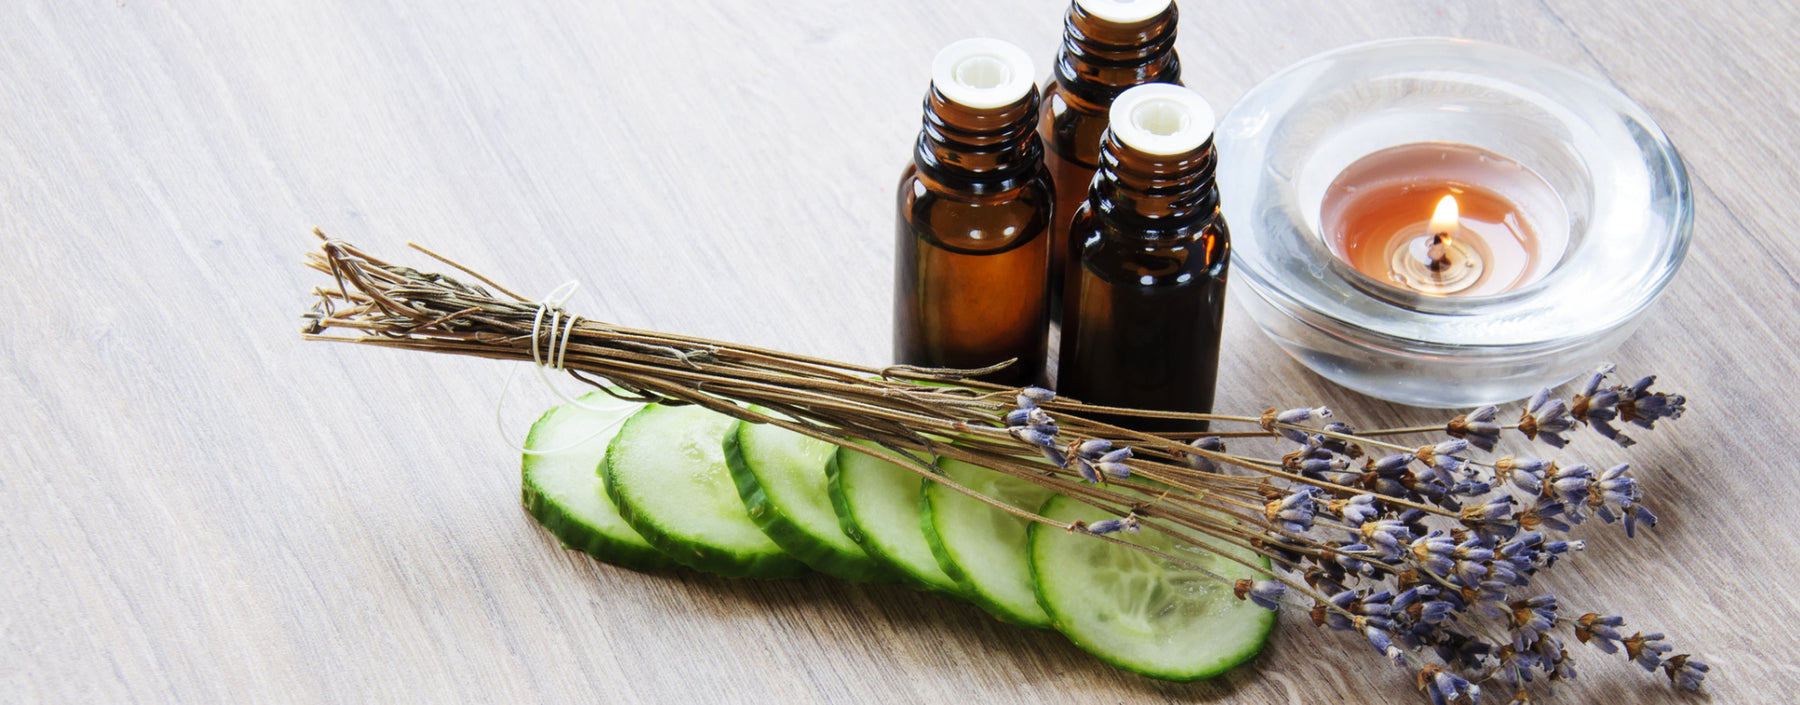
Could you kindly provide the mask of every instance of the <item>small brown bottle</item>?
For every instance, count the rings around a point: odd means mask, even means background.
[[[1054,210],[1054,190],[1042,163],[1042,144],[1035,130],[1039,106],[1030,57],[1013,44],[991,39],[968,39],[949,45],[934,58],[932,83],[924,104],[923,127],[915,146],[913,163],[903,172],[898,193],[894,354],[900,363],[932,367],[978,368],[1016,359],[1014,364],[984,378],[1007,385],[1041,384],[1045,349],[1050,220]]]
[[[1069,255],[1068,228],[1077,207],[1086,200],[1088,188],[1099,163],[1100,139],[1107,126],[1108,110],[1120,92],[1145,83],[1180,83],[1180,64],[1174,46],[1178,12],[1172,0],[1073,0],[1066,16],[1064,39],[1052,76],[1044,85],[1039,129],[1046,146],[1045,162],[1057,187],[1057,211],[1052,223],[1050,326],[1060,327],[1064,261]]]
[[[1202,413],[1211,411],[1216,377],[1230,243],[1214,177],[1216,155],[1212,140],[1213,112],[1205,101],[1187,88],[1155,83],[1128,90],[1114,102],[1091,192],[1074,217],[1070,237],[1080,245],[1070,262],[1065,292],[1059,392],[1091,404]],[[1204,423],[1117,417],[1107,421],[1146,431],[1204,430]]]

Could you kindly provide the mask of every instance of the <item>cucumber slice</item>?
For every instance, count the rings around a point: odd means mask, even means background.
[[[649,543],[685,566],[726,576],[770,578],[793,577],[807,572],[806,566],[777,547],[750,519],[724,461],[722,438],[736,423],[734,419],[698,406],[647,405],[628,419],[610,445],[602,466],[606,490],[618,506],[621,517]]]
[[[848,448],[839,448],[826,467],[830,497],[844,532],[863,547],[867,553],[885,562],[919,586],[955,596],[962,596],[959,587],[940,567],[925,539],[921,511],[923,485],[929,481],[907,469]]]
[[[1173,564],[1124,547],[1041,524],[1030,526],[1030,563],[1040,603],[1052,617],[1056,627],[1074,643],[1108,663],[1125,670],[1161,679],[1185,682],[1210,677],[1246,661],[1259,652],[1276,621],[1276,613],[1235,597],[1231,586]],[[1112,534],[1129,542],[1181,556],[1228,579],[1264,577],[1241,565],[1202,549],[1178,545],[1166,535],[1146,528],[1141,534]],[[1091,522],[1114,517],[1087,504],[1059,495],[1048,500],[1039,513],[1054,520]],[[1201,538],[1195,540],[1268,567],[1268,560],[1248,550]]]
[[[724,457],[750,519],[779,547],[818,571],[851,581],[892,581],[899,576],[885,564],[872,558],[843,531],[830,500],[825,467],[838,446],[775,426],[740,421],[724,435]]]
[[[549,410],[532,426],[525,443],[526,448],[559,450],[553,454],[524,454],[521,464],[523,508],[567,548],[578,550],[606,562],[638,570],[672,568],[678,564],[652,546],[624,522],[612,500],[604,493],[598,468],[610,440],[618,433],[618,424],[643,405],[617,400],[602,392],[593,392],[576,400],[584,405],[615,407],[605,411],[597,411],[566,403]]]
[[[937,482],[926,482],[923,508],[926,539],[941,569],[956,582],[965,596],[1003,621],[1038,628],[1050,628],[1052,619],[1037,602],[1029,567],[1027,530],[1031,522],[1004,512]],[[941,458],[937,466],[952,480],[983,495],[1029,511],[1036,511],[1054,492],[1031,482],[960,461]]]

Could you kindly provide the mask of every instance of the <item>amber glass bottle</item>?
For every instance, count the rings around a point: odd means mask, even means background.
[[[1016,359],[1017,363],[985,378],[1000,384],[1042,383],[1047,307],[1049,225],[1054,206],[1053,188],[1042,164],[1042,144],[1035,131],[1038,103],[1032,64],[1025,53],[1012,44],[993,39],[969,39],[945,47],[933,62],[933,81],[924,104],[923,127],[915,146],[913,163],[903,172],[898,191],[894,348],[898,362],[920,366],[974,368]]]
[[[1174,46],[1178,12],[1172,0],[1074,0],[1067,12],[1063,44],[1050,79],[1044,85],[1039,129],[1046,146],[1045,162],[1057,187],[1057,212],[1052,222],[1051,289],[1051,326],[1060,326],[1063,263],[1069,253],[1068,228],[1077,207],[1086,200],[1089,185],[1099,164],[1100,141],[1107,124],[1109,108],[1116,97],[1128,88],[1147,83],[1180,83],[1180,65]]]
[[[1120,95],[1110,110],[1110,125],[1103,139],[1099,168],[1088,198],[1077,208],[1070,235],[1079,246],[1070,262],[1065,290],[1059,393],[1094,404],[1175,411],[1210,412],[1216,377],[1230,243],[1214,178],[1216,156],[1212,141],[1213,112],[1204,100],[1184,87],[1158,84],[1136,87]],[[1204,424],[1119,417],[1110,421],[1147,431],[1204,430]]]

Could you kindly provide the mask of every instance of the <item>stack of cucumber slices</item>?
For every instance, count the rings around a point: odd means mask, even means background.
[[[732,577],[789,578],[814,571],[853,581],[904,583],[967,600],[1011,624],[1060,630],[1074,643],[1118,668],[1158,678],[1185,681],[1211,677],[1255,656],[1275,623],[1276,614],[1234,597],[1230,586],[1171,562],[1094,538],[1028,522],[892,463],[767,424],[749,424],[697,406],[641,405],[596,392],[546,412],[530,430],[521,471],[525,509],[567,547],[617,565],[640,570],[685,567]],[[938,473],[988,497],[1062,521],[1109,519],[1103,511],[1021,480],[966,463],[940,458]],[[1266,560],[1247,550],[1214,543],[1207,552],[1148,531],[1114,536],[1184,558],[1228,579],[1263,577],[1219,552],[1267,567]]]

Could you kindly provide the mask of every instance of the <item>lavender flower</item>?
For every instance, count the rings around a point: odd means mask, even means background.
[[[1403,481],[1409,479],[1407,468],[1416,456],[1406,453],[1399,453],[1368,461],[1364,468],[1371,477],[1363,483],[1366,488],[1385,496],[1410,499],[1416,495]]]
[[[1028,426],[1014,427],[1007,429],[1014,437],[1030,445],[1042,448],[1053,448],[1058,444],[1053,435]]]
[[[1669,677],[1673,686],[1679,689],[1690,691],[1697,691],[1710,668],[1704,663],[1688,654],[1682,654],[1670,658],[1663,665],[1665,672]]]
[[[1277,433],[1284,437],[1297,443],[1306,443],[1309,435],[1303,431],[1291,428],[1275,428],[1276,424],[1293,425],[1314,418],[1328,418],[1333,414],[1326,406],[1293,408],[1281,411],[1271,408],[1265,411],[1261,418],[1261,425],[1265,430]]]
[[[1494,551],[1488,548],[1488,543],[1480,538],[1471,538],[1457,545],[1454,551],[1454,555],[1461,560],[1485,563],[1494,560],[1495,556]],[[1507,545],[1514,545],[1520,541],[1516,538]]]
[[[1660,632],[1647,635],[1639,633],[1622,640],[1627,656],[1647,671],[1654,671],[1663,664],[1663,655],[1673,648],[1663,641],[1665,637]]]
[[[1588,376],[1576,396],[1576,401],[1571,411],[1573,416],[1584,421],[1595,419],[1609,421],[1617,416],[1616,405],[1619,398],[1618,391],[1600,387],[1608,374],[1615,368],[1610,364],[1606,364]]]
[[[1398,664],[1404,664],[1404,653],[1393,643],[1392,638],[1388,632],[1376,626],[1372,620],[1365,623],[1363,630],[1364,636],[1375,650],[1392,659]]]
[[[1423,522],[1427,515],[1423,509],[1407,509],[1398,516],[1399,520],[1407,526],[1410,535],[1417,536],[1428,534],[1429,530]]]
[[[1007,414],[1008,431],[1018,439],[1039,448],[1047,458],[1060,467],[1067,466],[1056,439],[1060,432],[1052,417],[1044,409],[1033,407],[1021,408]],[[1029,402],[1027,397],[1020,395],[1019,400]]]
[[[1297,424],[1315,417],[1320,418],[1331,418],[1332,412],[1326,407],[1321,406],[1312,408],[1295,408],[1282,411],[1275,415],[1275,422],[1285,424]]]
[[[1303,486],[1280,499],[1272,500],[1265,505],[1265,515],[1268,520],[1280,524],[1285,530],[1298,533],[1309,530],[1312,526],[1315,515],[1313,496],[1314,489],[1309,486]]]
[[[1093,522],[1086,527],[1088,532],[1097,535],[1103,535],[1117,532],[1122,530],[1131,533],[1138,533],[1140,529],[1139,519],[1134,514],[1128,514],[1123,517]]]
[[[1417,679],[1434,705],[1445,705],[1458,702],[1472,704],[1479,702],[1480,688],[1466,679],[1437,666],[1427,666],[1419,672]]]
[[[1449,491],[1452,495],[1471,497],[1483,496],[1491,492],[1493,488],[1491,484],[1485,481],[1465,480],[1452,486]]]
[[[1324,480],[1328,474],[1335,475],[1343,474],[1348,467],[1349,461],[1341,457],[1332,457],[1322,458],[1314,457],[1303,460],[1298,463],[1298,469],[1302,475],[1310,478]]]
[[[1543,594],[1512,603],[1512,621],[1515,649],[1523,650],[1531,643],[1537,641],[1542,633],[1550,631],[1557,622],[1557,600],[1554,594]]]
[[[1112,442],[1104,439],[1092,439],[1081,443],[1075,447],[1075,461],[1078,471],[1084,479],[1093,484],[1101,480],[1095,470],[1113,478],[1122,480],[1130,478],[1131,470],[1124,462],[1133,456],[1130,448],[1113,448]]]
[[[1435,478],[1423,479],[1413,478],[1411,483],[1406,486],[1420,498],[1447,510],[1454,511],[1461,511],[1462,506],[1459,500],[1451,494],[1451,487],[1442,483]]]
[[[1419,460],[1429,466],[1435,478],[1446,490],[1456,483],[1456,474],[1466,471],[1467,463],[1455,456],[1466,451],[1470,445],[1468,441],[1461,439],[1451,439],[1432,446],[1424,446],[1417,449],[1414,454]]]
[[[1279,610],[1280,602],[1286,591],[1286,586],[1279,582],[1268,580],[1253,581],[1246,579],[1238,579],[1234,585],[1234,593],[1239,600],[1247,599],[1257,605],[1269,610]]]
[[[1540,668],[1547,673],[1551,682],[1570,680],[1576,678],[1576,672],[1572,661],[1563,649],[1560,639],[1550,635],[1544,635],[1536,644]]]
[[[1577,640],[1585,644],[1590,644],[1608,654],[1617,653],[1624,638],[1616,629],[1624,625],[1624,617],[1615,615],[1605,616],[1594,613],[1588,613],[1576,620],[1574,630]]]
[[[1454,561],[1451,573],[1463,584],[1480,584],[1489,572],[1489,566],[1480,562],[1465,560]]]
[[[1391,603],[1395,596],[1390,591],[1380,590],[1360,596],[1353,610],[1356,614],[1372,617],[1386,617],[1393,612]]]
[[[1621,463],[1605,471],[1593,487],[1594,497],[1589,501],[1598,501],[1602,506],[1623,507],[1635,503],[1643,497],[1634,479],[1626,476],[1630,468],[1629,463]]]
[[[1434,455],[1439,456],[1457,455],[1466,452],[1471,445],[1466,439],[1451,439],[1439,443],[1432,447]]]
[[[1374,495],[1361,494],[1352,497],[1347,500],[1336,500],[1331,503],[1331,509],[1348,524],[1355,526],[1359,526],[1379,516],[1380,510],[1376,504]]]
[[[1511,495],[1500,495],[1481,505],[1470,507],[1462,511],[1461,516],[1464,522],[1480,530],[1505,536],[1517,531],[1517,524],[1509,522],[1515,501]]]
[[[1378,520],[1362,524],[1359,528],[1361,535],[1373,545],[1383,549],[1385,560],[1399,560],[1404,556],[1403,543],[1410,541],[1411,532],[1403,522],[1396,520]]]
[[[1561,434],[1573,429],[1576,423],[1569,415],[1569,407],[1562,399],[1550,399],[1550,390],[1546,387],[1532,397],[1518,424],[1519,430],[1532,440],[1542,439],[1546,443],[1557,448],[1565,447],[1567,441]]]
[[[1312,437],[1317,439],[1320,446],[1335,453],[1347,455],[1354,457],[1361,455],[1361,449],[1341,438],[1330,437],[1316,434]],[[1321,430],[1332,434],[1349,435],[1354,435],[1354,430],[1349,424],[1339,421],[1333,421],[1324,425]]]
[[[1428,624],[1441,624],[1454,610],[1455,606],[1452,602],[1438,600],[1419,603],[1417,613],[1412,615],[1415,620]]]
[[[1415,605],[1435,595],[1438,589],[1430,585],[1418,585],[1403,591],[1392,600],[1390,604],[1395,611],[1401,611],[1408,610]]]
[[[1435,646],[1439,656],[1447,663],[1456,664],[1471,670],[1483,670],[1486,661],[1495,648],[1485,641],[1446,629]],[[1422,680],[1420,688],[1426,687]]]
[[[1453,554],[1457,546],[1457,542],[1440,531],[1435,531],[1428,535],[1414,540],[1411,545],[1411,552],[1424,568],[1440,576],[1447,575],[1452,571],[1455,565]]]
[[[1624,508],[1624,527],[1628,538],[1635,538],[1637,524],[1642,523],[1649,527],[1654,527],[1657,521],[1657,517],[1641,505],[1632,505]]]
[[[1581,390],[1574,398],[1571,408],[1571,415],[1577,420],[1585,423],[1605,437],[1627,447],[1634,444],[1634,440],[1618,431],[1610,422],[1618,416],[1617,405],[1621,399],[1618,389],[1601,388],[1601,384],[1612,368],[1610,364],[1593,373],[1586,379]]]
[[[1653,375],[1641,378],[1630,385],[1618,388],[1620,400],[1617,406],[1620,420],[1648,429],[1654,428],[1655,421],[1665,419],[1678,419],[1685,411],[1686,398],[1678,394],[1653,393],[1648,390],[1657,378]]]
[[[1561,501],[1547,501],[1539,498],[1536,503],[1522,512],[1520,518],[1520,524],[1522,528],[1531,529],[1541,526],[1560,532],[1569,532],[1572,528],[1571,523],[1564,520],[1566,506]],[[1573,523],[1579,523],[1578,516]]]
[[[1328,547],[1332,564],[1348,572],[1363,575],[1372,575],[1376,569],[1372,566],[1358,556],[1373,550],[1370,546],[1360,543],[1339,547]]]
[[[1497,406],[1487,405],[1465,414],[1457,416],[1447,424],[1446,431],[1449,435],[1461,439],[1465,439],[1472,445],[1484,451],[1491,452],[1498,440],[1501,432],[1501,426],[1495,421],[1498,411]]]
[[[1197,471],[1215,473],[1220,470],[1217,462],[1212,459],[1197,453],[1185,453],[1181,455],[1187,466]],[[1218,436],[1203,436],[1190,441],[1188,445],[1198,449],[1215,453],[1225,453],[1225,445],[1223,439]]]
[[[1081,443],[1078,447],[1078,452],[1083,458],[1094,459],[1111,451],[1113,445],[1111,441],[1103,439],[1093,439]]]
[[[1593,478],[1592,470],[1586,465],[1580,463],[1557,469],[1548,479],[1553,495],[1569,505],[1578,506],[1585,504],[1588,500]]]
[[[1377,460],[1372,460],[1366,465],[1369,471],[1385,477],[1400,477],[1413,458],[1412,454],[1399,453],[1385,456]]]
[[[1316,479],[1333,484],[1348,487],[1355,487],[1362,481],[1362,474],[1349,470],[1347,466],[1343,468],[1338,468],[1334,465],[1319,472]]]
[[[1507,456],[1495,462],[1496,479],[1504,482],[1508,482],[1532,495],[1537,495],[1542,491],[1545,474],[1553,469],[1553,463],[1547,460]]]
[[[1075,467],[1078,473],[1083,480],[1091,484],[1097,484],[1101,481],[1093,464],[1088,461],[1083,457],[1075,456],[1068,459]]]
[[[1546,543],[1543,548],[1543,553],[1550,557],[1559,556],[1572,551],[1580,551],[1585,549],[1586,545],[1585,540],[1563,540]]]

